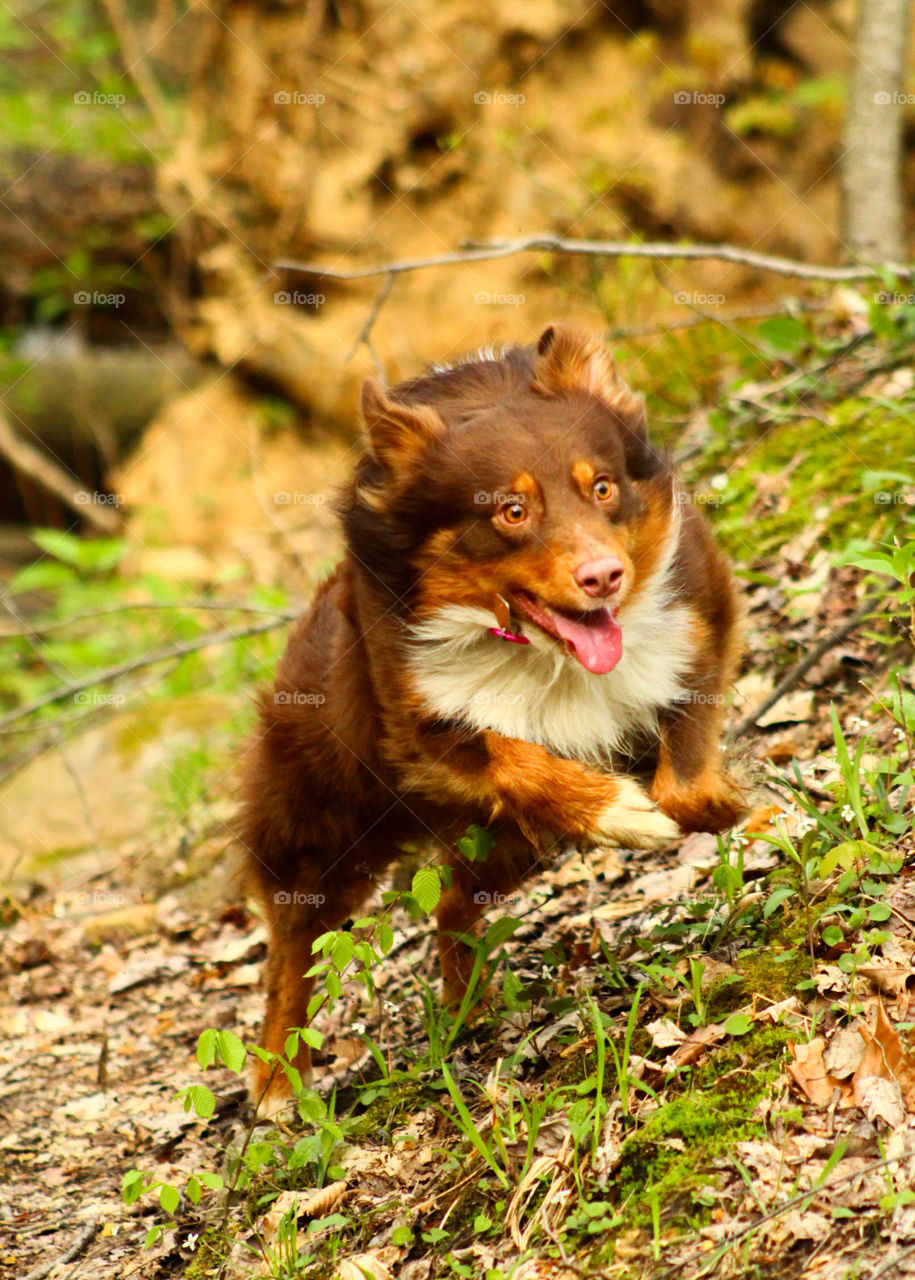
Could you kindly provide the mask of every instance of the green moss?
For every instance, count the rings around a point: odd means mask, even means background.
[[[887,542],[907,518],[909,507],[891,498],[902,489],[905,482],[883,476],[915,475],[915,401],[885,401],[878,406],[859,400],[846,400],[835,405],[828,413],[829,425],[816,419],[791,419],[765,431],[735,452],[732,441],[723,440],[719,449],[705,454],[702,466],[703,478],[721,471],[727,474],[727,486],[716,493],[716,502],[708,507],[719,541],[736,559],[751,564],[766,558],[814,523],[818,528],[820,545],[842,549],[856,535]]]
[[[765,946],[757,950],[741,952],[737,958],[737,967],[744,979],[744,988],[750,998],[760,996],[775,1002],[785,999],[795,993],[798,983],[807,976],[808,958],[798,950],[788,959],[779,960],[786,953],[770,946]]]
[[[690,1090],[661,1105],[623,1145],[614,1189],[618,1204],[624,1205],[632,1227],[650,1227],[650,1213],[646,1192],[658,1197],[667,1223],[685,1215],[694,1221],[706,1212],[699,1198],[703,1188],[715,1183],[714,1161],[732,1151],[737,1142],[764,1136],[764,1125],[753,1116],[758,1101],[765,1096],[780,1071],[784,1047],[791,1034],[786,1028],[757,1026],[746,1036],[730,1040],[712,1053],[692,1077]]]

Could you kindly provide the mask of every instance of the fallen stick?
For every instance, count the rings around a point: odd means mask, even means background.
[[[820,659],[854,630],[885,597],[877,595],[865,599],[851,616],[836,631],[832,631],[786,674],[767,697],[751,712],[744,716],[726,735],[730,738],[739,736],[754,726],[759,717],[767,711],[812,669]]]
[[[30,445],[17,434],[5,415],[0,411],[0,452],[15,470],[27,476],[58,497],[73,511],[106,534],[113,534],[119,530],[121,522],[117,512],[90,500],[91,496],[84,490],[77,489],[64,470],[46,454]]]
[[[21,1280],[42,1280],[58,1267],[69,1263],[79,1256],[92,1240],[100,1227],[98,1221],[93,1221],[81,1232],[72,1246],[62,1254],[33,1269],[23,1276]]]

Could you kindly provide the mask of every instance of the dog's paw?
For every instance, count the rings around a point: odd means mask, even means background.
[[[661,848],[681,838],[682,833],[677,823],[660,810],[644,790],[630,779],[620,778],[617,782],[617,797],[599,814],[592,833],[595,843],[608,842],[624,847],[643,849]]]
[[[684,831],[702,831],[716,833],[725,831],[737,824],[747,813],[749,807],[745,790],[725,773],[702,777],[686,787],[675,789],[669,786],[653,788],[654,797],[665,813],[678,822]]]

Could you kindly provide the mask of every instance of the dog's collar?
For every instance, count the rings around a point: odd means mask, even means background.
[[[509,603],[503,596],[497,594],[494,599],[493,611],[498,625],[488,628],[489,632],[499,638],[514,643],[524,645],[530,644],[529,638],[523,635],[510,630],[511,614]]]

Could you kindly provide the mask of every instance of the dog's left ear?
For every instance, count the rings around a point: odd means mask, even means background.
[[[619,373],[611,355],[601,341],[593,335],[565,326],[551,325],[540,335],[532,373],[532,386],[543,395],[555,395],[567,391],[581,390],[600,398],[618,417],[623,434],[629,474],[635,479],[647,479],[664,468],[664,462],[649,443],[644,397],[632,391]]]
[[[380,384],[374,378],[367,378],[362,389],[361,408],[363,420],[368,434],[371,453],[388,474],[400,474],[408,470],[412,464],[445,429],[439,415],[429,406],[400,404],[390,399]]]

